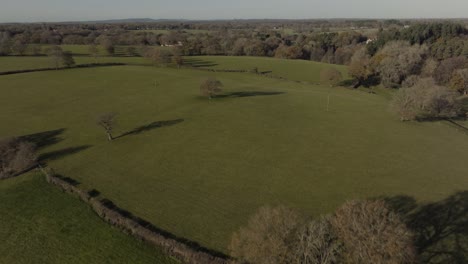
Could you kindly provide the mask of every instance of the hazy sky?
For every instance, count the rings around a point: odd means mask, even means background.
[[[0,22],[20,22],[92,20],[123,18],[156,18],[209,19],[284,18],[424,18],[457,18],[468,17],[468,0],[165,0],[30,0],[0,0]]]

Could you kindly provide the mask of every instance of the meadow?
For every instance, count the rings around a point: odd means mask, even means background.
[[[466,163],[468,148],[467,134],[442,121],[428,122],[402,122],[388,110],[389,96],[317,84],[320,68],[337,67],[345,73],[345,68],[310,62],[255,58],[198,57],[190,59],[200,67],[222,69],[258,67],[260,71],[269,71],[295,81],[280,80],[248,73],[226,73],[164,67],[126,66],[42,72],[0,76],[0,88],[6,96],[0,97],[0,119],[5,125],[0,128],[0,137],[26,135],[40,133],[51,142],[40,149],[42,159],[59,173],[75,179],[86,189],[96,189],[120,206],[164,229],[213,249],[225,252],[232,233],[245,223],[250,215],[265,204],[285,204],[312,216],[331,212],[344,201],[355,198],[408,195],[420,201],[434,201],[468,188],[468,167],[459,165]],[[110,111],[118,112],[119,125],[115,132],[116,140],[108,143],[104,132],[95,123],[97,116]],[[199,83],[209,75],[218,78],[224,85],[223,96],[210,100],[199,96]],[[326,108],[329,93],[331,100],[329,112]]]
[[[51,263],[150,263],[173,264],[179,263],[165,255],[142,242],[122,233],[101,220],[89,207],[77,199],[46,183],[43,175],[32,173],[20,177],[6,180],[0,182],[0,225],[0,237],[2,241],[0,245],[0,263]]]

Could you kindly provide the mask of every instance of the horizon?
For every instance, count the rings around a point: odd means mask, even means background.
[[[202,21],[237,20],[281,20],[362,19],[466,19],[467,15],[463,10],[468,10],[468,2],[460,0],[448,0],[443,2],[436,0],[415,0],[411,1],[397,0],[391,2],[387,1],[357,0],[352,1],[338,0],[331,0],[325,3],[321,1],[293,0],[286,2],[278,0],[273,0],[266,4],[259,0],[240,0],[234,3],[225,1],[203,0],[195,2],[180,0],[165,2],[161,0],[138,0],[131,3],[121,0],[101,0],[98,4],[90,0],[84,0],[79,2],[68,0],[57,2],[53,0],[43,0],[39,1],[27,0],[19,0],[5,3],[0,11],[0,23],[47,23],[116,20],[131,18],[149,18],[157,20],[179,20]]]
[[[332,20],[347,20],[351,21],[353,20],[357,21],[372,20],[409,20],[407,21],[418,20],[468,20],[468,16],[466,17],[411,17],[405,18],[383,17],[382,18],[360,17],[352,18],[354,17],[341,17],[319,18],[230,18],[232,19],[226,18],[200,19],[168,18],[151,18],[147,17],[123,18],[96,19],[90,20],[65,20],[35,21],[14,21],[0,22],[0,24],[29,24],[52,23],[76,23],[101,22],[114,21],[118,22],[144,20],[149,20],[149,23],[155,23],[168,21],[169,22],[177,22],[181,21],[194,22],[207,22],[230,21],[297,21]],[[140,23],[146,23],[145,21]]]

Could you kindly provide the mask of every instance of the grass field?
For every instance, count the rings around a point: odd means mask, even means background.
[[[43,176],[38,174],[29,174],[13,179],[0,181],[0,262],[5,264],[38,263],[60,264],[65,263],[150,263],[173,264],[178,263],[140,241],[123,234],[100,219],[82,202],[46,183]]]
[[[48,163],[60,173],[78,180],[83,188],[95,188],[120,206],[164,229],[212,248],[225,251],[232,232],[240,227],[257,208],[266,204],[284,204],[298,209],[311,216],[330,212],[347,199],[404,194],[423,201],[440,199],[468,187],[468,167],[464,166],[468,153],[467,135],[444,122],[404,123],[388,111],[388,99],[383,96],[352,90],[278,80],[245,73],[214,73],[193,70],[136,66],[102,68],[20,74],[0,77],[0,88],[5,96],[0,97],[0,119],[5,125],[0,128],[0,137],[59,130],[48,135],[56,137],[58,143],[42,148],[40,153],[47,153]],[[252,58],[238,58],[206,57],[197,59],[216,63],[218,68],[247,67],[254,66],[303,81],[317,82],[317,70],[328,65],[300,67],[308,62]],[[96,116],[106,111],[117,111],[120,115],[116,136],[127,134],[111,143],[107,142],[103,131],[95,125]],[[208,76],[217,76],[224,84],[224,92],[232,96],[210,100],[198,97],[200,80]],[[330,112],[325,110],[328,92],[331,96]]]
[[[55,65],[51,58],[44,56],[11,56],[9,57],[0,57],[0,72],[29,69],[33,69],[55,67]],[[77,65],[83,64],[96,63],[113,63],[117,62],[119,63],[138,64],[150,64],[149,60],[139,57],[99,57],[95,60],[93,57],[78,56],[73,58]]]
[[[270,74],[277,77],[283,77],[291,80],[308,82],[316,84],[320,82],[320,71],[326,68],[332,67],[337,69],[342,73],[344,78],[348,78],[347,71],[347,67],[342,65],[333,65],[311,61],[299,60],[287,60],[263,57],[241,57],[219,56],[186,57],[186,63],[196,67],[214,69],[226,69],[247,70],[251,70],[258,67],[258,71]]]

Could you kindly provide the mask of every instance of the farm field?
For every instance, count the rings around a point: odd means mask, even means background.
[[[46,183],[43,175],[32,173],[16,178],[0,181],[0,240],[0,263],[51,263],[150,263],[173,264],[179,263],[140,241],[124,234],[119,230],[111,227],[100,219],[94,213],[89,207],[77,199]]]
[[[0,120],[9,125],[1,128],[0,137],[26,135],[45,132],[44,138],[56,143],[41,148],[42,158],[59,173],[78,180],[85,189],[95,188],[118,205],[164,229],[213,249],[225,252],[232,232],[245,224],[250,215],[265,204],[285,204],[312,216],[330,212],[347,199],[400,195],[409,195],[421,201],[438,200],[468,187],[468,167],[459,165],[466,163],[468,148],[467,135],[443,121],[422,123],[412,122],[404,123],[388,111],[388,97],[353,90],[279,80],[245,73],[217,73],[194,70],[137,66],[90,68],[0,76],[0,87],[7,96],[0,97]],[[292,80],[317,83],[320,70],[330,65],[307,62],[257,58],[194,57],[204,66],[221,69],[250,69],[257,66],[260,71],[270,71]],[[119,124],[114,136],[122,136],[109,143],[103,131],[94,124],[97,115],[110,111],[119,112]],[[208,100],[199,96],[199,83],[208,76],[215,76],[224,83],[224,97]],[[331,96],[330,112],[325,109],[329,92]]]

